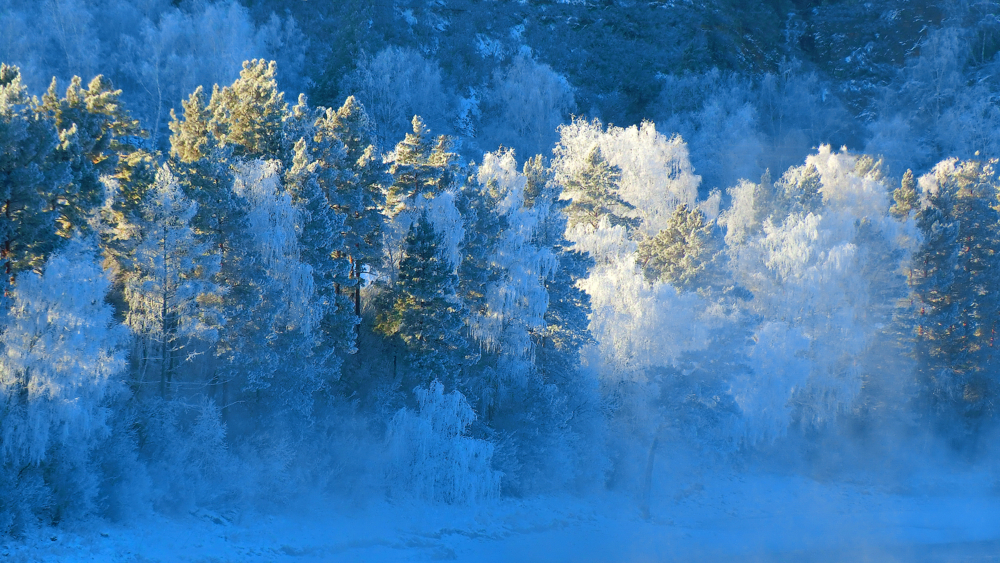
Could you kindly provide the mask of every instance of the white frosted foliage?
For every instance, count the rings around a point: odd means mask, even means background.
[[[718,322],[707,302],[695,293],[680,293],[670,285],[660,282],[648,283],[635,264],[633,254],[622,259],[596,269],[578,285],[590,295],[592,311],[589,328],[596,341],[604,367],[603,378],[613,381],[620,380],[640,381],[646,378],[646,369],[659,366],[672,366],[682,352],[704,349],[708,342],[709,329]]]
[[[556,172],[556,181],[563,184],[583,167],[590,152],[597,145],[602,155],[610,164],[621,168],[620,197],[635,207],[633,215],[641,219],[641,231],[651,237],[665,227],[675,208],[682,204],[694,205],[700,180],[690,163],[687,145],[680,136],[667,137],[657,131],[653,122],[643,122],[640,126],[604,128],[599,122],[576,121],[560,128],[560,139],[552,165]],[[564,194],[564,199],[572,194]]]
[[[784,179],[793,183],[812,168],[819,173],[822,207],[813,212],[766,219],[757,235],[752,233],[758,188],[746,182],[730,192],[734,203],[724,218],[735,279],[755,295],[749,306],[765,320],[755,335],[753,379],[735,383],[733,393],[747,418],[748,439],[755,440],[772,439],[782,433],[790,418],[789,404],[797,404],[805,421],[822,424],[853,404],[861,389],[863,375],[857,359],[872,344],[875,334],[892,319],[878,317],[876,288],[863,274],[858,236],[860,222],[864,222],[902,254],[897,263],[876,265],[880,268],[902,269],[916,239],[912,222],[900,224],[889,216],[889,188],[873,176],[860,176],[855,170],[857,157],[845,152],[834,153],[825,145],[806,159],[805,166],[790,169]]]
[[[709,303],[696,294],[682,294],[663,282],[648,283],[636,263],[637,241],[646,236],[654,236],[665,227],[677,206],[683,204],[695,206],[700,177],[694,174],[685,144],[679,136],[667,137],[657,132],[652,122],[627,128],[603,127],[600,123],[578,120],[560,128],[561,137],[553,163],[556,182],[564,185],[586,165],[588,155],[595,146],[600,148],[602,157],[621,170],[618,195],[635,207],[629,214],[641,220],[636,233],[631,233],[622,225],[613,225],[607,215],[600,217],[596,225],[581,222],[566,229],[566,238],[574,243],[573,250],[587,254],[595,260],[595,267],[579,285],[591,298],[590,332],[595,339],[603,377],[607,380],[644,380],[649,368],[673,365],[683,352],[703,349],[708,343],[708,330],[718,322]],[[703,203],[710,219],[717,214],[718,201],[714,198]],[[565,190],[560,199],[570,199],[575,194]]]
[[[532,332],[542,330],[545,326],[544,316],[548,306],[548,295],[543,281],[551,275],[555,266],[555,258],[550,250],[538,248],[531,242],[540,226],[541,213],[547,213],[549,208],[542,206],[524,207],[525,176],[519,173],[512,150],[486,154],[478,170],[478,182],[496,191],[499,200],[496,213],[505,218],[506,227],[498,235],[494,252],[489,261],[500,273],[500,278],[488,285],[485,298],[486,311],[472,313],[469,321],[473,336],[487,351],[501,351],[501,372],[511,379],[523,379],[533,360]]]
[[[465,431],[477,417],[463,395],[457,390],[445,394],[443,385],[435,379],[427,389],[415,388],[419,409],[415,412],[405,408],[398,411],[390,423],[388,441],[392,462],[390,466],[389,482],[398,495],[410,494],[424,500],[452,503],[468,503],[497,498],[501,474],[491,468],[493,446],[490,442],[466,436]]]
[[[198,302],[201,296],[220,291],[210,279],[218,271],[218,256],[207,256],[207,245],[196,240],[190,224],[197,210],[197,204],[184,195],[169,168],[165,164],[157,173],[155,182],[147,194],[142,209],[142,223],[138,225],[124,224],[118,228],[127,230],[117,235],[126,239],[128,232],[136,233],[141,238],[132,256],[130,267],[124,278],[124,294],[129,307],[126,322],[134,332],[158,341],[172,340],[166,344],[172,348],[182,347],[180,343],[172,341],[177,338],[197,338],[210,343],[217,338],[217,318]]]
[[[301,226],[301,214],[292,201],[291,194],[282,188],[280,174],[280,162],[272,160],[254,160],[237,165],[234,192],[246,200],[250,228],[257,252],[261,255],[268,279],[280,289],[281,301],[276,324],[297,330],[310,335],[319,313],[313,306],[314,294],[312,268],[300,259],[298,237]]]
[[[104,300],[111,283],[96,261],[94,247],[88,242],[73,238],[64,250],[51,257],[41,275],[31,272],[23,274],[13,295],[13,305],[2,340],[4,353],[0,357],[0,424],[2,428],[2,458],[21,464],[42,462],[55,445],[77,450],[83,449],[107,432],[105,399],[115,388],[115,379],[123,370],[125,362],[121,347],[127,337],[127,330],[114,322],[112,308]]]

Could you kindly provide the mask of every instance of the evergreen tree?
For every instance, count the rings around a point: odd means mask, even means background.
[[[912,170],[908,169],[902,178],[900,187],[893,191],[893,197],[894,203],[890,211],[893,216],[902,220],[908,217],[911,211],[916,210],[918,205],[918,198],[916,188],[916,184]]]
[[[311,131],[310,141],[312,158],[318,163],[317,180],[337,221],[330,235],[330,258],[335,264],[332,268],[337,272],[333,281],[340,316],[351,328],[359,322],[361,313],[361,274],[366,265],[373,266],[381,250],[379,242],[382,228],[381,208],[384,197],[382,190],[387,183],[383,167],[377,158],[372,136],[364,110],[353,98],[349,98],[339,110],[327,109],[319,112]]]
[[[392,218],[411,205],[416,198],[421,195],[430,198],[442,193],[454,181],[456,172],[452,165],[456,157],[450,150],[448,138],[442,135],[435,141],[429,139],[430,131],[419,116],[414,116],[412,123],[413,133],[407,133],[405,139],[399,143],[389,159],[392,182],[387,191],[386,206],[388,216]]]
[[[587,156],[584,167],[567,180],[562,198],[570,199],[571,203],[565,207],[564,212],[568,218],[568,226],[572,228],[582,223],[596,228],[602,218],[607,217],[612,226],[624,225],[627,229],[637,226],[637,221],[627,215],[635,208],[619,196],[618,187],[621,177],[621,169],[606,162],[599,147],[595,146]]]
[[[341,234],[343,247],[342,251],[348,258],[351,268],[350,276],[354,292],[354,315],[361,317],[361,274],[378,266],[381,254],[384,225],[385,191],[391,180],[375,146],[375,133],[364,109],[354,97],[349,97],[337,111],[327,110],[321,124],[317,126],[318,134],[329,134],[340,140],[346,150],[336,184],[337,201],[334,205],[346,216]]]
[[[193,163],[207,157],[209,149],[212,114],[208,107],[202,87],[198,86],[188,99],[181,101],[184,119],[179,119],[172,108],[170,113],[171,119],[169,126],[171,131],[170,142],[170,156],[184,163]]]
[[[712,235],[712,224],[706,221],[703,211],[683,204],[677,207],[666,228],[661,230],[655,237],[639,242],[637,260],[647,280],[651,281],[660,280],[680,289],[691,289],[705,286],[706,267],[716,252]]]
[[[346,217],[334,208],[320,184],[319,177],[326,161],[310,161],[305,140],[301,139],[295,145],[292,167],[286,175],[287,189],[301,217],[301,224],[298,238],[303,262],[309,265],[312,273],[313,287],[317,301],[319,320],[317,346],[312,361],[329,369],[332,375],[339,373],[339,359],[336,354],[351,353],[354,348],[354,328],[358,321],[348,298],[341,294],[341,285],[349,276],[349,265],[342,260],[338,260],[339,238]]]
[[[958,416],[964,423],[966,432],[973,432],[984,418],[995,414],[994,403],[998,392],[997,373],[993,352],[1000,308],[1000,215],[997,210],[997,184],[992,162],[968,161],[962,162],[952,159],[938,164],[932,172],[921,179],[927,202],[918,215],[918,224],[925,240],[915,257],[911,284],[920,308],[917,320],[917,351],[919,380],[925,405],[945,418],[940,421],[947,423],[950,416]]]
[[[255,307],[246,307],[247,303],[259,303],[263,300],[261,287],[266,281],[266,274],[256,264],[259,259],[250,240],[247,200],[235,192],[234,145],[222,145],[212,130],[213,113],[199,88],[182,104],[183,114],[179,117],[173,112],[170,130],[172,168],[186,196],[198,205],[191,223],[195,235],[210,245],[208,253],[217,257],[219,266],[214,281],[223,292],[219,305],[223,322],[213,349],[206,359],[208,390],[222,410],[223,417],[227,419],[241,392],[249,356],[242,357],[242,343],[254,337],[246,335],[261,322],[254,322]],[[263,348],[256,367],[268,373],[271,369],[261,367],[260,363],[270,364],[269,356]]]
[[[427,215],[424,211],[411,226],[404,243],[396,290],[397,297],[391,311],[384,313],[376,330],[387,336],[398,336],[406,345],[410,352],[411,366],[417,381],[423,383],[436,379],[444,381],[452,388],[456,382],[456,371],[461,365],[460,353],[465,347],[461,333],[460,305],[456,295],[457,278],[452,264],[440,254],[442,239],[435,231]]]
[[[444,236],[445,248],[443,252],[453,264],[459,263],[458,248],[461,241],[461,215],[455,204],[455,186],[459,171],[456,161],[457,156],[450,151],[450,138],[440,135],[435,142],[429,139],[429,131],[418,115],[413,118],[414,132],[406,137],[386,159],[392,179],[386,194],[384,213],[386,220],[384,235],[383,252],[390,279],[394,279],[397,275],[403,242],[412,223],[417,220],[417,215],[426,211],[437,232]]]
[[[277,66],[275,62],[256,59],[244,62],[240,77],[230,86],[214,89],[207,109],[212,115],[207,127],[221,146],[232,146],[235,156],[246,158],[279,158],[286,162],[290,156],[290,147],[285,146],[282,131],[282,123],[288,111],[283,95],[277,88],[276,78]],[[192,110],[189,116],[186,107],[187,125],[200,127],[202,116]],[[177,148],[182,152],[190,149]]]
[[[135,151],[134,138],[141,134],[138,123],[131,118],[120,102],[121,91],[112,89],[111,82],[102,76],[97,76],[83,89],[80,77],[74,77],[62,98],[57,95],[54,79],[36,110],[43,119],[51,120],[58,133],[59,143],[53,157],[53,167],[65,166],[68,170],[62,180],[48,188],[44,194],[48,206],[58,214],[58,233],[67,238],[76,230],[85,232],[88,228],[88,217],[102,204],[103,188],[100,178],[105,175],[116,175],[121,165],[121,158]]]
[[[18,67],[0,65],[0,201],[3,205],[0,221],[0,265],[2,278],[0,285],[4,296],[8,296],[19,272],[40,267],[46,257],[57,245],[56,224],[57,213],[48,204],[46,194],[52,186],[64,182],[69,168],[55,165],[52,158],[58,142],[55,128],[50,120],[35,119]]]

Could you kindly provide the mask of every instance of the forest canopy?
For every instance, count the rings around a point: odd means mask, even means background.
[[[823,444],[861,444],[892,460],[894,440],[930,437],[971,460],[988,455],[1000,408],[1000,373],[992,358],[1000,314],[1000,108],[997,104],[1000,4],[948,2],[739,2],[274,1],[14,2],[0,13],[0,228],[0,535],[93,514],[122,519],[147,509],[269,505],[307,490],[456,504],[596,488],[645,493],[659,443],[669,441],[723,464],[774,453],[825,462]]]

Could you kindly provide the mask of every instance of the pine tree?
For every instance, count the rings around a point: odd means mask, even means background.
[[[461,333],[460,305],[455,293],[457,281],[452,264],[439,253],[442,239],[435,231],[427,215],[424,211],[411,226],[404,243],[396,290],[397,297],[391,311],[383,314],[377,330],[387,336],[398,336],[410,351],[411,367],[417,380],[424,384],[434,379],[445,381],[451,387],[455,386],[456,372],[461,363],[459,354],[465,347]]]
[[[121,91],[112,89],[111,82],[102,76],[97,76],[83,89],[80,77],[74,77],[61,99],[56,92],[57,82],[53,80],[36,111],[43,119],[51,120],[58,132],[59,144],[53,156],[53,167],[65,166],[68,170],[62,180],[49,187],[44,195],[48,206],[58,214],[59,235],[67,237],[77,230],[88,231],[88,217],[102,204],[103,188],[100,178],[105,175],[114,175],[120,170],[121,158],[135,151],[134,138],[142,134],[137,122],[131,118],[120,102]]]
[[[995,173],[991,164],[975,161],[958,162],[954,159],[937,164],[933,172],[920,180],[926,184],[926,203],[918,215],[918,224],[925,240],[915,257],[911,283],[919,309],[917,320],[917,354],[919,379],[925,404],[947,421],[949,416],[959,416],[970,432],[984,417],[996,413],[993,404],[998,391],[996,366],[993,355],[1000,305],[997,295],[1000,288],[1000,215],[998,211]]]
[[[524,191],[524,205],[528,208],[533,208],[538,198],[542,196],[549,178],[550,174],[547,170],[542,155],[539,154],[526,160],[523,166],[523,173],[526,179],[526,183]]]
[[[170,155],[183,163],[194,163],[208,156],[212,115],[208,108],[202,87],[198,86],[188,99],[181,101],[184,119],[179,119],[172,108],[170,113],[171,119],[169,126],[171,131],[170,142]]]
[[[64,181],[68,168],[54,166],[53,155],[58,143],[56,131],[50,120],[35,119],[18,67],[0,65],[0,202],[2,209],[0,220],[0,287],[4,296],[9,296],[17,274],[28,269],[39,268],[51,251],[57,247],[60,239],[56,235],[56,212],[48,204],[46,194],[50,187]]]
[[[714,247],[712,233],[712,224],[707,222],[703,212],[684,204],[677,207],[666,228],[661,230],[655,237],[639,242],[637,260],[647,280],[651,281],[658,280],[668,283],[679,289],[692,289],[705,286],[706,267],[717,251]]]
[[[341,292],[341,285],[349,276],[349,265],[342,260],[338,260],[339,238],[346,217],[334,208],[320,184],[319,178],[325,161],[310,161],[305,140],[301,139],[295,145],[292,167],[286,175],[286,187],[301,217],[301,225],[298,239],[301,247],[301,258],[311,268],[319,318],[317,348],[314,352],[313,361],[329,370],[333,379],[339,371],[340,355],[352,352],[354,348],[354,328],[358,321],[350,302]]]
[[[452,165],[456,157],[450,152],[449,141],[446,136],[439,136],[434,144],[429,138],[430,131],[419,116],[414,116],[412,123],[414,132],[407,134],[404,140],[399,143],[389,160],[392,183],[388,188],[386,206],[388,217],[393,218],[410,205],[420,195],[430,198],[442,193],[451,184],[455,177],[455,171]]]
[[[429,131],[419,116],[415,116],[413,122],[414,132],[406,137],[386,159],[392,179],[386,194],[384,213],[386,217],[383,246],[384,264],[391,280],[396,277],[404,239],[411,225],[420,213],[428,211],[436,230],[445,236],[448,248],[446,252],[453,264],[459,262],[457,246],[460,242],[461,216],[455,205],[455,187],[459,172],[456,162],[457,156],[450,151],[450,138],[441,135],[433,144],[429,138]]]
[[[317,124],[318,135],[331,135],[338,139],[346,150],[336,184],[336,201],[334,205],[346,216],[342,232],[343,253],[348,257],[351,268],[350,276],[354,292],[354,315],[361,318],[361,276],[367,270],[373,270],[380,262],[385,218],[382,213],[386,199],[385,191],[391,180],[376,150],[374,129],[363,107],[352,95],[335,113],[329,109]]]
[[[246,201],[234,192],[233,145],[222,146],[211,130],[212,114],[201,91],[197,89],[183,105],[183,116],[171,115],[171,167],[186,196],[197,204],[197,212],[191,220],[191,226],[196,236],[210,245],[208,253],[218,258],[219,268],[214,281],[225,292],[219,305],[224,322],[214,346],[207,358],[209,391],[221,408],[224,419],[230,414],[230,405],[234,404],[243,376],[237,357],[241,346],[240,329],[251,326],[253,309],[245,303],[258,303],[261,299],[260,286],[264,281],[264,274],[254,265],[257,259],[251,245],[247,244],[249,225]]]
[[[235,156],[245,158],[279,158],[287,163],[290,147],[285,146],[282,131],[282,123],[288,111],[283,95],[277,88],[276,80],[277,66],[275,62],[255,59],[244,62],[240,77],[230,86],[214,89],[207,109],[213,115],[207,127],[221,146],[232,146]],[[185,121],[191,125],[200,124],[201,115],[195,121],[193,112]]]
[[[621,177],[621,170],[607,162],[602,155],[600,148],[595,146],[588,155],[584,167],[566,182],[563,198],[572,200],[570,204],[565,207],[564,212],[568,218],[568,226],[572,228],[582,223],[596,228],[602,218],[607,217],[612,226],[622,225],[629,229],[638,225],[637,220],[627,215],[635,208],[618,195],[618,187]]]
[[[911,211],[916,210],[918,203],[918,198],[916,188],[916,184],[912,170],[908,169],[902,178],[900,187],[893,191],[893,196],[894,204],[890,210],[891,214],[898,219],[902,220],[908,217]]]

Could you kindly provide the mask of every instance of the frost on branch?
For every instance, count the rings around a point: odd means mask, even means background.
[[[414,390],[420,407],[415,411],[405,408],[397,412],[390,424],[388,442],[392,460],[388,477],[390,487],[396,495],[403,496],[408,494],[420,499],[448,503],[472,503],[496,498],[499,493],[500,474],[491,468],[493,446],[490,442],[466,436],[465,431],[477,417],[463,395],[458,390],[445,394],[443,384],[436,380],[427,388],[418,387]]]

